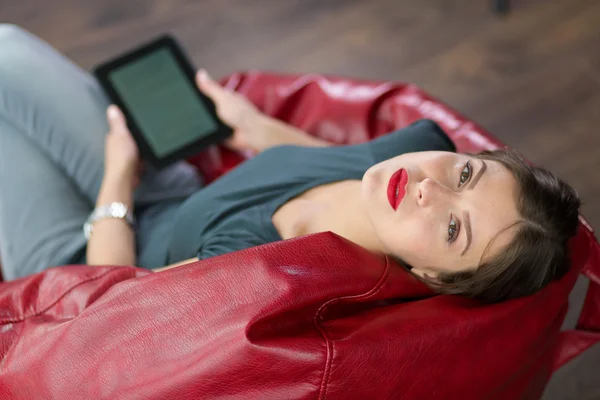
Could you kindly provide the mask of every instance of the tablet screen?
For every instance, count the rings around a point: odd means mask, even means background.
[[[217,127],[217,123],[195,93],[197,89],[191,86],[189,81],[177,63],[172,53],[166,48],[162,48],[110,72],[108,78],[119,94],[132,117],[140,128],[153,151],[159,158],[174,152],[213,132]]]

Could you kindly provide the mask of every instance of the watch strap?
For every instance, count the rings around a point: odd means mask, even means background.
[[[109,218],[124,219],[135,229],[135,219],[131,211],[127,205],[121,202],[112,202],[95,208],[86,221],[83,228],[86,239],[89,240],[93,229],[93,224],[98,221],[104,219]]]

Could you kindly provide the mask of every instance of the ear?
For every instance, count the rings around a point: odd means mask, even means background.
[[[437,278],[437,274],[436,272],[428,271],[416,268],[412,268],[411,272],[419,276],[424,279],[439,282]]]

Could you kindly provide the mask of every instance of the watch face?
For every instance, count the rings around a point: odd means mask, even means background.
[[[121,218],[125,217],[127,210],[126,206],[124,204],[118,203],[112,203],[111,205],[111,209],[110,211],[112,216],[116,217]]]

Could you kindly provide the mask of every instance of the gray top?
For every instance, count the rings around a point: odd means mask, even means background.
[[[316,186],[349,179],[361,179],[368,168],[375,164],[404,153],[430,150],[455,151],[454,145],[439,126],[430,120],[421,120],[407,127],[365,143],[353,145],[325,147],[309,147],[286,145],[270,148],[244,163],[185,200],[175,214],[175,220],[165,265],[194,257],[203,259],[254,246],[282,240],[272,222],[272,216],[278,208],[291,199]]]

